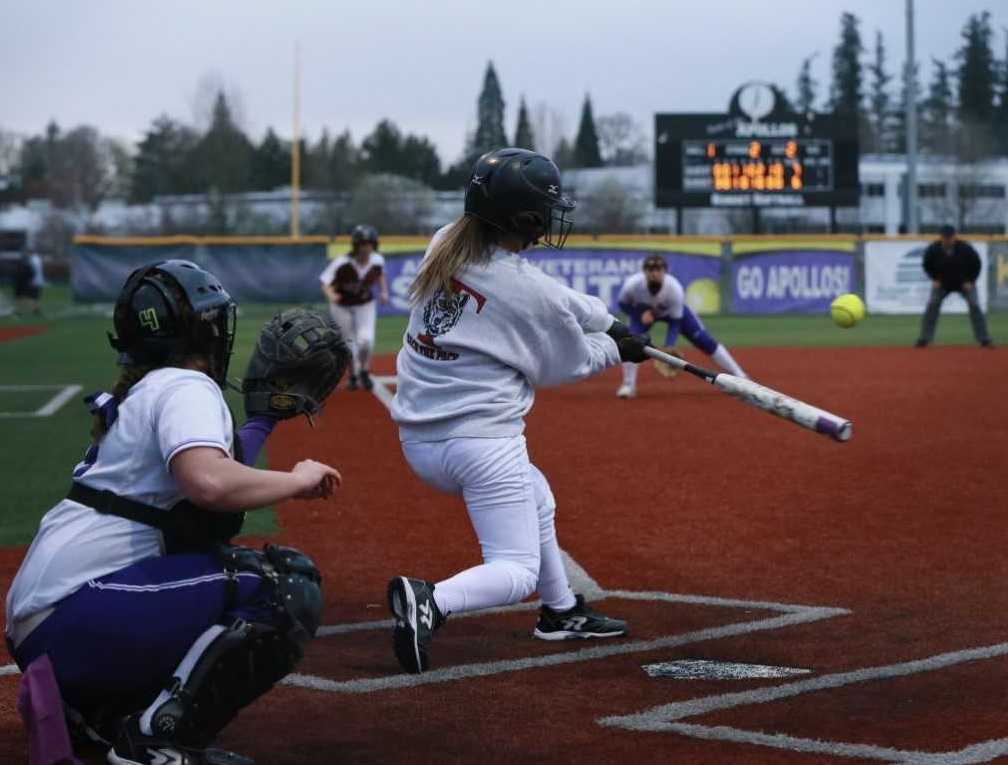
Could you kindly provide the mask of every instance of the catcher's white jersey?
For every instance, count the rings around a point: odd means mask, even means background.
[[[165,510],[184,498],[168,467],[175,454],[197,446],[215,447],[231,455],[233,433],[232,418],[219,387],[206,375],[196,371],[177,368],[162,368],[152,371],[134,385],[119,406],[117,419],[103,438],[93,463],[80,462],[74,471],[74,479],[94,489],[107,490]],[[8,626],[54,604],[87,582],[162,553],[162,533],[155,528],[113,515],[104,515],[76,502],[64,498],[47,513],[7,596],[6,613]]]
[[[616,342],[604,333],[614,321],[603,301],[563,286],[517,254],[498,248],[486,264],[466,266],[457,274],[453,293],[438,292],[434,297],[413,308],[397,363],[398,385],[391,411],[393,419],[399,424],[401,441],[432,441],[461,437],[512,437],[523,433],[524,418],[534,402],[534,388],[574,382],[620,362]]]
[[[685,297],[683,287],[677,279],[668,273],[664,275],[662,286],[657,293],[652,294],[647,284],[646,274],[638,273],[627,278],[619,292],[618,303],[622,306],[632,306],[639,309],[646,308],[651,309],[656,318],[682,319],[685,302]]]

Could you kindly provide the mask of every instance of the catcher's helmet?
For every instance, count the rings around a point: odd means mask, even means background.
[[[117,338],[109,334],[110,345],[120,353],[119,363],[158,367],[178,362],[189,356],[197,354],[208,356],[210,363],[209,375],[220,385],[224,387],[234,339],[236,305],[215,276],[187,260],[166,260],[136,269],[128,278],[116,302],[113,320]]]
[[[351,242],[354,247],[363,242],[370,242],[376,251],[379,246],[378,233],[375,227],[368,225],[362,224],[354,227],[351,233]]]
[[[520,235],[526,246],[540,240],[548,246],[560,249],[564,243],[574,223],[564,216],[575,208],[575,202],[563,194],[559,170],[552,160],[538,153],[518,148],[505,148],[485,153],[476,163],[465,195],[465,213],[506,232]]]

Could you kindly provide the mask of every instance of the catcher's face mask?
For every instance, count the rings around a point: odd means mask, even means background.
[[[236,326],[236,304],[230,303],[202,312],[196,316],[193,326],[193,348],[207,355],[210,363],[209,375],[223,388],[226,382],[229,365],[233,350]]]

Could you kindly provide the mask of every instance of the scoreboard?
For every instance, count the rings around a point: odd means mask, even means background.
[[[789,110],[775,87],[758,83],[742,87],[734,96],[728,114],[657,114],[655,129],[655,194],[657,207],[750,207],[858,205],[859,201],[857,128],[831,115],[817,114],[798,115]],[[755,87],[764,91],[755,95],[748,91]],[[762,109],[754,109],[752,105],[763,103]]]

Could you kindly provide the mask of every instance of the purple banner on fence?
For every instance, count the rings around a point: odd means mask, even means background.
[[[556,250],[537,249],[528,254],[528,259],[549,275],[574,289],[599,297],[615,312],[619,289],[627,277],[640,271],[643,260],[650,252],[630,250],[573,249]],[[720,309],[719,279],[721,266],[719,257],[677,252],[660,252],[668,264],[670,272],[681,282],[686,292],[687,303],[697,312],[703,314],[717,313]],[[380,315],[409,313],[408,289],[417,271],[423,253],[413,254],[391,255],[386,258],[386,273],[390,294],[390,303],[379,308]]]
[[[833,250],[788,250],[757,253],[736,259],[732,264],[733,312],[740,314],[809,313],[826,312],[835,296],[854,291],[854,258],[851,252]]]

